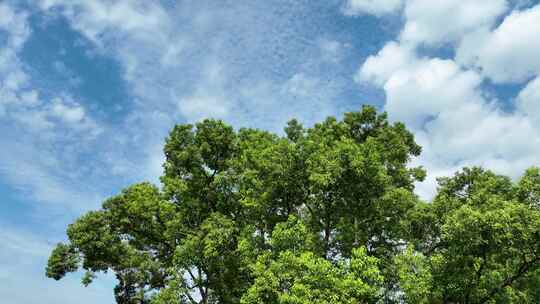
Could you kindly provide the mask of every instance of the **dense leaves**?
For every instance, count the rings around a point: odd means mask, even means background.
[[[164,173],[159,187],[146,183],[133,185],[103,203],[103,209],[85,214],[68,227],[69,243],[56,246],[52,253],[46,271],[47,276],[57,279],[81,268],[87,271],[82,283],[88,285],[99,272],[113,271],[119,281],[114,291],[118,303],[398,303],[538,303],[540,293],[540,171],[532,167],[516,184],[507,178],[479,168],[467,168],[453,177],[441,179],[438,194],[432,203],[421,202],[413,192],[415,183],[426,176],[422,168],[409,168],[411,158],[419,155],[421,150],[403,124],[388,122],[387,117],[366,106],[359,112],[346,113],[342,121],[331,117],[307,129],[295,120],[289,121],[283,136],[256,129],[235,129],[218,120],[205,120],[195,125],[177,125],[168,136],[165,146]]]
[[[403,286],[415,282],[416,288],[405,288],[407,297],[416,298],[419,294],[430,303],[538,303],[538,288],[533,286],[538,280],[538,271],[540,267],[540,213],[534,201],[535,190],[538,185],[532,186],[530,180],[536,176],[537,169],[530,169],[516,185],[507,178],[479,168],[467,168],[450,178],[441,179],[439,191],[433,203],[422,209],[425,214],[415,217],[426,229],[423,237],[431,241],[423,243],[419,252],[408,251],[397,257],[401,268],[401,278]]]

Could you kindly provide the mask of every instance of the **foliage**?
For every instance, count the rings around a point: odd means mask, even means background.
[[[453,177],[441,179],[439,191],[432,204],[422,210],[433,215],[417,219],[423,221],[427,218],[432,223],[422,225],[432,227],[423,237],[432,241],[419,252],[415,253],[407,252],[405,259],[409,259],[408,271],[401,278],[405,287],[412,283],[417,284],[418,288],[414,288],[406,295],[414,298],[418,292],[425,294],[425,290],[430,290],[426,298],[428,303],[538,303],[538,287],[532,287],[532,282],[537,282],[540,265],[540,213],[534,197],[538,185],[530,180],[537,177],[537,169],[530,169],[516,185],[507,178],[479,168],[466,168]]]
[[[245,303],[538,303],[540,276],[540,171],[532,167],[516,184],[507,178],[479,168],[467,168],[450,178],[441,179],[438,194],[432,203],[423,202],[413,193],[414,183],[423,180],[425,173],[422,168],[409,168],[410,160],[422,151],[402,123],[389,123],[385,114],[378,114],[373,107],[364,106],[360,112],[346,113],[342,121],[331,117],[306,129],[296,119],[289,122],[283,136],[260,130],[243,128],[237,131],[221,121],[208,119],[193,125],[176,125],[166,140],[164,171],[159,188],[148,183],[134,184],[103,203],[102,209],[86,213],[68,227],[69,244],[58,244],[52,253],[46,271],[47,276],[57,280],[81,268],[87,271],[82,283],[88,285],[99,272],[113,271],[119,281],[114,291],[117,303]]]

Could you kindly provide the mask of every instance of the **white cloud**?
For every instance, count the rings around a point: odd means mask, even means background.
[[[517,106],[520,112],[527,116],[534,121],[535,125],[540,126],[540,77],[538,77],[533,80],[529,82],[525,88],[519,93],[517,100]]]
[[[425,198],[432,197],[435,189],[435,177],[447,175],[463,166],[482,165],[501,173],[517,177],[527,167],[540,162],[537,148],[540,144],[540,124],[534,120],[538,102],[539,86],[537,81],[532,82],[520,93],[518,110],[513,113],[506,113],[501,110],[498,101],[488,99],[481,88],[482,75],[473,70],[464,69],[454,60],[423,57],[419,57],[413,48],[390,41],[379,53],[367,59],[360,70],[357,77],[360,81],[368,81],[383,89],[386,94],[385,110],[389,113],[391,119],[405,122],[413,131],[424,149],[423,155],[414,162],[425,166],[428,172],[428,179],[426,183],[418,185],[418,192]]]
[[[2,30],[9,31],[9,35],[7,44],[9,48],[19,49],[26,40],[30,33],[30,30],[26,22],[28,15],[23,12],[17,12],[6,2],[2,2],[4,3],[0,3],[0,29]]]
[[[134,109],[125,120],[124,146],[144,147],[144,162],[152,174],[160,172],[159,161],[163,158],[154,156],[168,129],[177,121],[192,121],[209,116],[227,119],[238,126],[249,125],[280,131],[286,120],[294,116],[309,123],[338,112],[332,102],[339,93],[339,80],[332,79],[335,74],[322,78],[329,66],[341,60],[347,45],[331,39],[318,39],[312,36],[291,40],[298,32],[290,18],[281,19],[283,10],[273,11],[271,4],[261,2],[246,6],[231,4],[212,9],[205,1],[181,3],[166,10],[155,4],[140,1],[94,2],[55,0],[42,1],[42,7],[52,13],[60,13],[69,20],[71,26],[122,63],[125,78],[135,98]],[[348,1],[344,12],[349,15],[366,14],[382,15],[403,12],[405,25],[397,41],[387,43],[379,53],[367,59],[356,76],[357,81],[368,82],[384,90],[387,98],[385,108],[393,119],[405,121],[412,127],[424,146],[424,155],[419,161],[435,175],[449,172],[466,164],[489,164],[513,175],[536,158],[530,154],[539,131],[530,113],[505,113],[496,100],[487,97],[482,88],[487,65],[465,51],[471,42],[488,45],[490,35],[513,24],[506,20],[492,33],[495,23],[508,9],[507,1],[501,0],[453,1],[449,0],[437,1],[418,0],[362,1]],[[433,49],[442,46],[461,46],[458,59],[441,59],[418,55],[418,46],[426,46]],[[111,156],[114,172],[132,172],[132,162],[116,162]],[[85,112],[75,110],[72,114],[73,122]],[[531,109],[530,102],[521,101],[523,108]],[[295,73],[283,73],[291,67],[296,67]],[[123,24],[124,16],[130,16],[130,22]],[[140,129],[132,130],[131,125],[139,125]],[[513,150],[503,143],[512,142]],[[529,140],[524,140],[522,134],[528,134]],[[533,96],[524,90],[523,96]],[[432,186],[424,188],[426,194]],[[532,100],[522,96],[521,100]]]
[[[505,0],[476,0],[472,1],[450,0],[410,0],[406,2],[405,13],[406,22],[401,35],[401,41],[417,44],[434,45],[449,42],[455,42],[460,40],[464,34],[482,27],[490,27],[499,15],[500,16],[507,8],[507,4]]]
[[[179,100],[179,108],[182,115],[192,118],[195,121],[208,117],[210,112],[211,118],[222,118],[226,117],[229,113],[226,103],[226,99],[220,96],[214,95],[208,95],[207,93],[199,92],[195,95],[184,99]]]
[[[376,56],[369,56],[363,64],[361,68],[355,77],[356,81],[366,81],[371,82],[379,86],[383,86],[388,80],[397,70],[409,67],[410,65],[414,64],[417,59],[415,57],[414,50],[404,45],[402,45],[396,42],[389,42],[382,48]]]
[[[19,100],[22,104],[24,106],[29,107],[33,107],[38,106],[41,102],[40,98],[39,97],[39,93],[35,90],[27,90],[29,91],[25,91],[20,94],[20,100]]]
[[[387,94],[387,101],[385,107],[392,115],[394,119],[403,121],[412,127],[420,126],[424,120],[436,118],[441,112],[450,108],[457,108],[462,103],[469,103],[478,102],[481,98],[474,89],[480,82],[480,77],[471,71],[462,71],[452,60],[430,59],[428,60],[420,60],[409,69],[396,71],[385,84],[384,88]]]
[[[120,35],[127,33],[132,36],[134,35],[141,39],[155,40],[162,38],[158,33],[169,19],[163,8],[156,3],[147,1],[131,0],[107,1],[85,1],[41,0],[39,3],[42,9],[46,11],[58,7],[62,7],[64,14],[69,18],[78,21],[72,24],[72,25],[95,43],[100,44],[104,34],[111,34],[108,30],[118,31]]]
[[[372,14],[370,15],[380,16],[397,12],[401,9],[403,4],[403,0],[347,0],[344,9],[344,13],[347,15]]]
[[[0,32],[4,32],[7,36],[5,44],[0,47],[0,118],[6,114],[9,104],[17,103],[19,99],[17,95],[18,90],[27,83],[28,77],[25,72],[21,69],[21,64],[17,56],[17,53],[30,34],[30,30],[27,24],[27,14],[15,11],[7,2],[0,2]]]
[[[47,202],[64,206],[73,210],[81,210],[95,205],[98,199],[97,194],[74,185],[73,181],[87,174],[73,169],[76,165],[76,160],[88,148],[88,144],[104,130],[86,111],[82,105],[73,101],[67,94],[61,94],[45,99],[39,88],[34,87],[31,76],[26,72],[26,67],[18,56],[31,34],[28,23],[28,14],[11,6],[9,2],[1,2],[0,7],[0,31],[7,36],[5,44],[0,46],[0,131],[3,135],[0,139],[0,178],[25,195],[38,202]]]
[[[232,2],[225,4],[212,1],[179,2],[164,9],[155,2],[133,1],[86,1],[42,0],[41,7],[48,15],[58,14],[68,19],[71,27],[95,43],[102,52],[115,57],[122,66],[123,76],[133,97],[132,109],[123,122],[121,134],[113,137],[123,137],[122,147],[131,152],[117,152],[107,156],[107,162],[112,162],[111,169],[118,174],[129,172],[138,177],[154,180],[161,171],[162,152],[154,147],[161,147],[166,134],[175,123],[192,122],[205,117],[222,118],[236,126],[248,126],[280,131],[288,119],[296,117],[308,124],[338,111],[332,105],[341,83],[334,75],[347,46],[340,42],[311,35],[298,36],[307,30],[303,23],[309,22],[310,15],[298,22],[298,13],[303,12],[307,3],[292,1],[287,12],[274,2]],[[306,81],[294,83],[294,74],[302,74]],[[128,27],[122,23],[130,15],[132,20]],[[320,80],[318,73],[324,74],[328,79]],[[140,153],[132,157],[134,148]],[[288,56],[295,52],[299,57]],[[123,10],[114,8],[121,5]]]
[[[498,83],[511,82],[521,82],[540,73],[540,58],[537,53],[540,47],[540,4],[522,11],[513,11],[495,30],[491,31],[484,29],[480,29],[466,36],[457,50],[457,60],[462,64],[480,69],[485,76]]]
[[[405,23],[398,40],[389,42],[376,54],[367,58],[356,75],[357,82],[369,83],[384,90],[386,97],[385,108],[391,119],[403,121],[413,130],[418,142],[424,147],[422,156],[415,160],[413,164],[426,166],[428,174],[426,182],[417,184],[417,192],[424,198],[432,198],[436,187],[436,177],[449,175],[464,166],[481,165],[516,178],[528,167],[540,163],[540,157],[537,152],[540,142],[540,82],[537,78],[529,82],[514,100],[499,100],[491,93],[486,92],[483,85],[487,77],[498,83],[516,82],[521,83],[540,73],[540,61],[537,55],[540,24],[540,5],[521,11],[517,10],[504,17],[509,4],[503,0],[458,1],[454,0],[433,1],[423,0],[408,0],[405,4],[404,15]],[[419,52],[422,46],[435,51],[442,47],[453,47],[456,52],[455,58],[443,59],[428,56],[429,52]],[[504,104],[514,102],[516,107],[513,111],[504,110]],[[501,17],[505,18],[497,27],[495,23]]]
[[[77,123],[83,120],[85,116],[85,110],[79,104],[68,105],[63,102],[59,98],[55,98],[53,102],[51,110],[52,114],[59,118],[68,123]]]
[[[1,114],[9,116],[3,119],[12,119],[16,122],[22,123],[25,127],[38,131],[49,129],[53,127],[62,128],[66,127],[80,130],[84,129],[95,135],[100,132],[99,127],[86,114],[84,108],[80,105],[71,101],[66,96],[57,96],[47,102],[43,101],[38,90],[32,87],[31,77],[26,73],[24,65],[19,59],[18,54],[31,33],[28,24],[27,13],[17,11],[6,2],[0,4],[0,28],[7,36],[7,43],[0,48],[0,102]],[[50,119],[55,118],[61,119],[61,124]]]

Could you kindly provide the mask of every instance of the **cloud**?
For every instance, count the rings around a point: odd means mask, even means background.
[[[378,16],[395,13],[401,9],[404,1],[402,0],[348,0],[344,8],[344,13],[347,15],[352,15],[369,14],[373,15]]]
[[[163,141],[169,129],[176,123],[190,122],[209,116],[226,119],[237,127],[249,125],[279,131],[287,120],[296,116],[308,124],[336,112],[333,103],[343,83],[341,78],[332,76],[343,72],[336,63],[343,59],[347,45],[318,31],[319,24],[304,25],[305,20],[298,21],[297,17],[305,8],[305,3],[292,1],[285,12],[280,5],[268,2],[228,2],[224,5],[211,1],[181,2],[175,7],[163,8],[155,2],[131,1],[72,1],[47,0],[39,2],[41,11],[49,18],[64,18],[75,31],[90,42],[88,51],[111,56],[119,63],[132,100],[126,112],[113,123],[98,119],[100,110],[86,105],[88,101],[71,92],[51,92],[35,84],[31,73],[20,59],[20,53],[30,34],[9,54],[4,75],[12,75],[3,92],[1,121],[5,122],[0,131],[8,136],[0,137],[0,146],[7,148],[0,151],[0,179],[25,197],[47,221],[43,227],[64,225],[66,221],[88,209],[97,207],[102,198],[135,181],[146,180],[157,182],[163,160]],[[15,303],[31,303],[39,301],[50,303],[71,303],[85,301],[93,303],[110,303],[111,286],[80,290],[78,276],[71,277],[59,284],[43,277],[43,269],[49,245],[41,246],[43,236],[22,235],[14,245],[0,245],[0,251],[22,257],[7,267],[9,257],[0,260],[0,268],[10,280],[0,290]],[[41,244],[36,253],[19,252],[27,243]],[[55,64],[56,72],[64,73],[71,67],[67,64]],[[35,288],[31,294],[20,291],[29,284]],[[28,19],[22,18],[19,22],[30,32]],[[11,229],[9,235],[21,235],[20,231]],[[55,235],[48,239],[57,240],[62,237]],[[51,209],[62,215],[51,215]],[[299,54],[297,58],[288,54]]]
[[[337,63],[341,61],[344,57],[344,53],[347,48],[350,48],[350,45],[334,40],[322,38],[318,42],[321,54],[321,60],[332,63]]]
[[[400,37],[403,42],[407,42],[415,44],[422,44],[430,46],[437,45],[448,42],[455,42],[460,40],[465,33],[482,28],[488,28],[495,22],[496,18],[506,11],[507,5],[506,0],[479,0],[471,1],[449,0],[432,1],[430,0],[410,0],[406,2],[404,14],[406,21]]]
[[[9,227],[2,223],[0,234],[0,279],[4,283],[0,284],[0,293],[12,303],[66,303],[110,303],[114,301],[112,292],[113,280],[111,276],[99,277],[91,286],[84,288],[80,283],[81,274],[69,275],[60,283],[45,277],[45,267],[48,255],[53,246],[44,240],[42,236]],[[29,292],[29,286],[31,286],[31,292]]]
[[[287,1],[289,9],[284,13],[281,6],[274,3],[229,2],[221,4],[212,1],[182,2],[166,8],[143,1],[120,1],[111,3],[107,1],[79,2],[56,0],[43,0],[40,5],[48,14],[60,14],[68,19],[71,26],[119,60],[125,71],[124,77],[133,90],[134,95],[139,99],[141,108],[147,107],[164,112],[173,119],[182,118],[192,122],[204,115],[222,117],[232,109],[244,103],[240,93],[244,88],[259,87],[270,81],[273,86],[281,86],[296,72],[314,74],[321,64],[337,62],[346,46],[338,41],[310,34],[311,28],[305,26],[312,17],[304,12],[310,9],[304,2]],[[121,6],[129,16],[133,15],[133,25],[123,26],[123,19],[115,15],[123,13],[117,6]],[[258,115],[256,107],[243,108],[247,115]],[[282,103],[286,105],[291,102],[298,103],[302,101],[289,96]],[[308,16],[300,22],[297,18],[298,13]],[[298,57],[287,56],[291,53],[299,53]],[[325,87],[319,86],[316,90],[323,91]],[[177,108],[177,112],[171,112],[171,108]]]
[[[295,96],[311,96],[312,92],[316,90],[317,87],[321,85],[317,79],[311,78],[302,73],[299,73],[294,75],[288,80],[283,89],[287,92]]]
[[[62,93],[49,97],[44,97],[40,88],[34,86],[31,75],[28,74],[25,65],[18,56],[31,34],[27,13],[4,1],[0,5],[0,31],[7,36],[4,44],[0,46],[0,119],[2,123],[0,130],[3,135],[0,139],[0,143],[3,148],[0,152],[0,178],[21,192],[39,202],[47,202],[65,206],[74,210],[79,208],[84,209],[91,205],[95,205],[96,194],[75,186],[73,182],[89,172],[77,171],[73,168],[85,168],[76,164],[83,153],[88,151],[88,143],[94,140],[103,132],[103,128],[89,115],[84,107],[67,94]]]
[[[6,2],[2,2],[4,3],[0,3],[0,29],[10,32],[7,41],[8,48],[19,49],[26,40],[30,33],[30,30],[26,21],[28,15],[23,12],[17,12]]]
[[[19,98],[15,92],[27,82],[28,77],[25,72],[21,70],[21,64],[17,56],[17,53],[30,34],[30,30],[26,21],[28,16],[24,13],[19,13],[14,10],[5,2],[0,3],[0,32],[4,32],[7,37],[5,43],[0,49],[0,117],[6,114],[7,108],[10,104],[17,103]]]
[[[210,115],[214,118],[225,118],[230,114],[231,106],[227,93],[224,88],[226,84],[225,72],[220,64],[212,61],[202,68],[201,82],[197,84],[197,86],[192,94],[188,96],[177,98],[173,98],[178,100],[178,107],[181,113],[184,117],[188,117],[192,120],[200,120]]]
[[[540,5],[536,5],[532,8],[520,11],[516,10],[506,17],[500,25],[492,31],[488,29],[479,29],[465,36],[457,51],[457,61],[464,65],[479,69],[487,77],[498,83],[511,82],[522,82],[540,73],[540,59],[537,52],[540,47]]]
[[[204,1],[180,3],[166,7],[142,1],[109,1],[77,2],[61,0],[43,0],[40,5],[47,14],[60,15],[67,19],[72,27],[91,41],[102,51],[115,57],[123,67],[124,77],[134,97],[133,110],[125,117],[118,140],[126,150],[143,150],[138,154],[125,157],[126,153],[116,152],[106,155],[112,171],[122,175],[134,171],[149,172],[145,177],[154,180],[161,170],[162,155],[155,156],[167,132],[174,123],[184,121],[192,122],[205,117],[223,118],[237,126],[254,126],[279,131],[287,119],[296,116],[308,124],[338,112],[337,105],[331,101],[338,99],[343,88],[342,70],[333,70],[347,51],[347,44],[319,32],[311,32],[310,19],[307,6],[303,2],[291,1],[286,13],[271,3],[250,3],[230,2],[219,4]],[[510,30],[519,28],[525,33],[534,34],[535,8],[513,12],[496,25],[510,9],[510,3],[503,0],[456,1],[448,0],[437,2],[422,0],[359,1],[347,1],[343,11],[347,15],[370,14],[380,16],[402,12],[404,25],[396,41],[390,41],[375,55],[368,57],[354,78],[359,82],[372,84],[386,92],[385,108],[393,119],[405,121],[414,131],[425,146],[424,156],[417,161],[432,169],[434,175],[442,174],[467,164],[489,164],[513,175],[535,159],[530,153],[538,129],[535,118],[530,114],[532,89],[525,91],[516,103],[520,108],[511,113],[505,111],[501,101],[486,92],[483,87],[486,77],[502,77],[497,68],[504,69],[504,64],[490,66],[491,58],[512,63],[518,68],[507,73],[517,74],[521,80],[535,75],[530,66],[524,63],[535,61],[517,43],[505,48],[500,37],[513,36]],[[439,58],[430,52],[448,47],[457,53],[456,58]],[[510,151],[501,140],[512,141],[516,148]],[[132,18],[124,25],[121,16],[123,11]],[[299,11],[306,17],[300,23],[296,17]],[[531,141],[522,140],[521,134],[530,134]],[[425,189],[424,193],[433,192],[433,184]],[[500,80],[515,79],[516,74]]]
[[[89,173],[89,166],[78,164],[78,157],[59,157],[60,151],[52,150],[46,145],[29,136],[18,134],[18,138],[14,139],[10,136],[6,136],[0,139],[0,143],[5,149],[0,150],[0,175],[4,181],[11,185],[13,189],[35,202],[48,204],[47,208],[39,207],[40,212],[46,214],[47,210],[60,208],[65,211],[64,217],[69,218],[71,214],[80,212],[89,208],[96,207],[102,198],[99,190],[90,185],[82,186],[77,182],[84,179]],[[66,146],[61,151],[67,153],[74,153],[74,147]],[[57,144],[54,141],[51,145]]]
[[[125,34],[144,40],[160,39],[156,35],[165,25],[168,20],[168,16],[161,6],[156,3],[141,1],[122,0],[118,1],[74,1],[52,0],[40,0],[39,4],[42,10],[47,11],[61,6],[65,15],[69,18],[78,21],[72,25],[78,30],[84,33],[84,35],[95,43],[100,44],[103,40],[102,35],[117,35],[121,36]]]
[[[525,87],[519,94],[517,98],[517,106],[520,112],[527,116],[527,117],[533,121],[535,125],[540,126],[540,77],[536,77],[536,78],[528,83]]]
[[[346,52],[348,45],[321,32],[322,25],[317,18],[327,10],[310,11],[309,1],[285,1],[288,8],[285,12],[281,3],[270,2],[235,1],[225,2],[206,1],[182,2],[162,6],[156,2],[140,1],[85,1],[41,0],[40,5],[41,11],[51,17],[66,18],[71,27],[93,43],[102,53],[113,57],[120,63],[127,86],[133,99],[130,110],[115,129],[114,139],[122,142],[105,156],[112,171],[122,176],[132,175],[132,179],[149,179],[155,181],[161,170],[161,147],[166,134],[175,123],[193,122],[205,117],[221,118],[237,127],[246,126],[263,128],[280,132],[288,119],[296,117],[307,124],[339,112],[333,104],[349,79],[339,64]],[[102,138],[109,134],[104,130]],[[125,19],[129,19],[129,24],[124,24]]]
[[[53,97],[48,100],[43,99],[39,90],[33,87],[32,81],[18,55],[31,33],[28,23],[28,14],[22,11],[18,11],[5,2],[0,4],[0,28],[7,36],[6,43],[0,47],[0,118],[20,123],[25,127],[37,131],[46,131],[53,128],[62,129],[68,128],[82,130],[84,129],[90,133],[95,135],[100,132],[99,127],[86,113],[84,108],[65,94]]]
[[[54,98],[52,101],[52,105],[50,110],[52,115],[60,119],[66,123],[70,124],[74,124],[82,122],[86,116],[85,109],[79,104],[75,103],[69,104],[65,103],[62,99],[58,98]]]
[[[404,28],[397,41],[389,41],[377,54],[367,57],[355,77],[358,82],[369,83],[384,90],[387,98],[384,107],[391,119],[405,122],[413,131],[418,141],[424,148],[422,156],[414,160],[414,164],[426,167],[428,174],[427,181],[418,185],[417,192],[423,197],[429,199],[435,194],[437,176],[447,176],[464,166],[480,165],[516,178],[528,167],[540,163],[537,149],[540,145],[540,124],[538,102],[540,98],[540,82],[535,78],[524,87],[515,100],[499,100],[485,89],[484,83],[487,77],[500,82],[522,80],[535,75],[537,57],[519,43],[513,44],[514,39],[523,41],[532,40],[537,6],[522,12],[513,12],[497,27],[491,30],[490,26],[496,17],[506,9],[504,1],[473,1],[465,3],[454,1],[444,1],[439,11],[428,9],[432,2],[412,0],[406,3]],[[456,58],[442,59],[420,50],[422,45],[436,48],[447,42],[455,42],[454,46],[458,48]],[[514,109],[508,112],[504,104],[513,103]],[[452,25],[446,27],[436,26],[443,23]],[[475,52],[465,53],[477,46]],[[514,69],[502,62],[510,62]],[[468,33],[471,29],[478,32]],[[519,33],[512,34],[513,29]]]
[[[364,81],[371,82],[378,86],[383,86],[394,73],[399,69],[410,67],[417,59],[414,54],[414,50],[405,45],[402,45],[397,42],[388,42],[379,52],[376,56],[369,56],[365,61],[356,75],[355,78],[358,82]]]

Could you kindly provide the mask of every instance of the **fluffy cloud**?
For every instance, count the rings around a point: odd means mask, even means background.
[[[507,4],[505,0],[477,0],[473,1],[445,0],[434,1],[430,0],[408,0],[405,6],[405,14],[406,22],[401,35],[401,41],[410,42],[415,44],[434,45],[449,42],[459,41],[465,33],[482,28],[489,28],[493,23],[507,8]]]
[[[412,127],[420,127],[427,121],[437,118],[442,111],[459,108],[462,103],[469,103],[478,102],[481,98],[475,88],[480,84],[480,77],[475,73],[468,71],[463,71],[451,60],[435,59],[420,60],[409,68],[397,70],[384,85],[387,96],[385,108],[395,119],[403,121]]]
[[[403,4],[403,0],[348,0],[344,8],[344,12],[348,15],[371,14],[377,16],[394,13],[401,9]]]
[[[529,82],[526,86],[519,94],[517,98],[517,106],[520,112],[529,117],[533,122],[534,120],[535,125],[540,126],[540,77],[536,77],[535,79]]]
[[[396,42],[389,42],[382,48],[376,56],[370,56],[368,57],[355,77],[356,81],[366,81],[371,82],[378,86],[383,86],[388,80],[397,70],[409,67],[417,61],[413,50],[405,45],[402,45]]]
[[[526,167],[540,163],[537,149],[540,145],[540,127],[538,102],[540,98],[540,81],[536,80],[530,82],[518,96],[515,111],[509,113],[503,110],[501,102],[491,98],[483,89],[483,75],[475,70],[464,68],[455,60],[420,56],[415,48],[404,42],[389,42],[379,53],[368,58],[363,64],[356,77],[358,81],[371,83],[385,91],[386,95],[385,109],[392,119],[406,122],[416,135],[418,141],[424,148],[423,155],[414,161],[416,165],[422,165],[428,169],[428,178],[426,182],[418,185],[418,193],[427,199],[433,196],[437,177],[448,175],[464,166],[480,165],[488,167],[498,172],[518,177]]]
[[[403,8],[405,23],[400,36],[400,40],[414,45],[421,44],[428,46],[437,46],[448,42],[452,43],[459,42],[466,33],[477,30],[480,28],[488,30],[500,15],[508,9],[508,0],[476,0],[472,1],[446,0],[435,1],[427,0],[348,0],[344,7],[344,13],[348,15],[369,14],[377,16],[398,12]]]
[[[540,58],[537,53],[540,47],[540,4],[522,11],[516,10],[504,18],[503,22],[493,31],[481,28],[474,32],[465,36],[463,42],[457,50],[457,60],[462,64],[479,69],[487,77],[498,83],[511,82],[521,82],[540,73]]]

